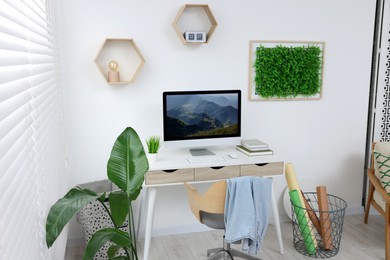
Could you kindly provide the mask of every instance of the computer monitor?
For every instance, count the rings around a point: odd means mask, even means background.
[[[205,147],[216,145],[223,144],[226,139],[237,138],[241,136],[241,90],[206,90],[204,91],[185,91],[163,92],[163,132],[164,143],[179,142],[181,147],[187,146],[190,150],[192,155],[204,155],[213,154]]]

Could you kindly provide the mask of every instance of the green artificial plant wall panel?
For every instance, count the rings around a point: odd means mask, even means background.
[[[317,99],[321,99],[322,84],[323,64],[324,42],[282,42],[260,41],[250,41],[249,88],[249,99],[262,101],[265,100],[278,100]]]

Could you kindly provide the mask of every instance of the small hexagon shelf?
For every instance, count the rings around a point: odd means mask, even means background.
[[[134,82],[135,79],[141,70],[145,62],[144,58],[141,53],[139,49],[135,43],[133,39],[119,39],[107,38],[104,42],[102,46],[95,59],[95,63],[109,84],[125,84]],[[111,61],[116,61],[118,66],[119,76],[119,80],[116,80],[113,82],[110,81],[108,75],[110,70],[109,65]]]
[[[214,17],[208,5],[204,4],[184,4],[180,9],[175,19],[172,24],[174,29],[181,41],[185,44],[203,44],[208,42],[212,35],[217,25],[217,22]],[[184,35],[186,31],[193,31],[191,30],[200,31],[206,31],[206,42],[190,42],[185,39]]]

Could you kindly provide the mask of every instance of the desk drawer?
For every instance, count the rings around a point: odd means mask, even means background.
[[[192,169],[184,169],[157,171],[150,171],[146,173],[145,178],[145,184],[149,185],[158,184],[174,183],[181,182],[193,181],[194,179],[194,169],[190,168]]]
[[[274,162],[272,163],[261,164],[257,164],[241,165],[240,168],[241,172],[240,176],[260,176],[279,175],[283,173],[284,162]]]
[[[195,181],[216,180],[221,179],[225,179],[235,177],[239,177],[239,174],[240,170],[239,166],[226,166],[224,167],[217,167],[199,168],[195,168]]]

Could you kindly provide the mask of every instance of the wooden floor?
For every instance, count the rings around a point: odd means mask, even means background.
[[[384,259],[384,219],[380,216],[371,216],[367,225],[363,223],[363,215],[354,215],[345,217],[340,249],[339,253],[330,259],[339,260],[348,260],[352,259],[357,260]],[[156,237],[152,239],[149,260],[193,260],[206,259],[206,250],[210,248],[220,247],[222,243],[222,232],[218,230],[211,231],[167,236]],[[283,256],[279,252],[274,226],[269,225],[262,247],[261,253],[257,256],[264,260],[273,260],[286,259],[290,260],[301,259],[312,259],[314,258],[304,256],[295,250],[292,243],[292,231],[291,222],[281,224],[282,234],[285,252]],[[65,260],[75,260],[82,259],[83,250],[82,246],[67,247]],[[141,242],[140,245],[139,255],[143,254]],[[138,259],[143,260],[142,255]],[[234,246],[236,249],[240,246]]]

